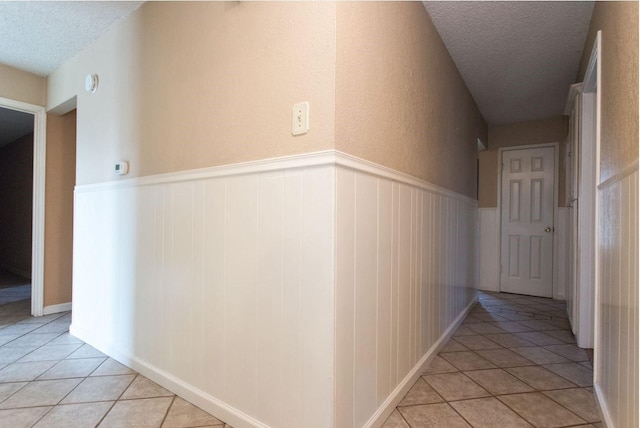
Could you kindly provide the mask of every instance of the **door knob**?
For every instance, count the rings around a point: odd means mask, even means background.
[[[544,231],[547,233],[550,233],[552,231],[552,227],[545,227]]]

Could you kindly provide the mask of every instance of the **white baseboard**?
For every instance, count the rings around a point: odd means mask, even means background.
[[[237,428],[269,428],[268,426],[235,408],[194,387],[174,376],[126,352],[122,352],[117,345],[104,342],[95,341],[89,333],[72,324],[69,329],[71,335],[81,340],[103,353],[132,369],[207,412],[230,425]]]
[[[603,394],[598,384],[597,383],[593,385],[594,390],[594,394],[599,414],[603,423],[605,427],[614,427],[611,417],[603,397]]]
[[[268,427],[259,421],[179,379],[164,371],[144,361],[118,349],[116,345],[94,341],[90,334],[72,324],[70,328],[70,334],[84,341],[93,347],[148,378],[222,420],[237,428]],[[398,404],[421,375],[431,361],[452,336],[478,300],[476,296],[450,326],[413,369],[395,389],[364,426],[369,427],[380,427],[390,415]]]
[[[436,342],[427,352],[387,398],[385,401],[365,424],[365,428],[381,427],[407,393],[426,369],[428,365],[452,336],[474,306],[478,299],[476,295],[464,310],[460,313],[456,319]]]
[[[43,310],[43,315],[55,314],[56,313],[71,311],[72,309],[72,304],[73,303],[69,302],[68,303],[64,303],[60,304],[45,306]]]

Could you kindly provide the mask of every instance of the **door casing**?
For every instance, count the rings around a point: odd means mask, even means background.
[[[46,112],[44,107],[0,97],[0,107],[29,113],[34,115],[34,138],[33,173],[33,197],[32,220],[32,264],[31,279],[32,285],[31,314],[35,316],[43,316],[44,308],[44,239],[45,217],[45,192],[46,138]]]

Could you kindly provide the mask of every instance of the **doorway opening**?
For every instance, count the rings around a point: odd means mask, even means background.
[[[76,109],[60,116],[49,113],[47,120],[47,162],[45,204],[46,203],[45,229],[44,290],[44,315],[61,312],[70,311],[72,298],[74,189],[76,180]]]
[[[45,185],[45,167],[46,115],[44,107],[34,105],[0,97],[0,108],[13,112],[30,115],[32,129],[32,149],[31,154],[32,173],[31,178],[32,198],[30,226],[31,234],[31,250],[30,265],[26,268],[17,268],[18,272],[10,272],[23,277],[30,277],[30,293],[31,297],[30,310],[31,314],[35,316],[43,315],[43,296],[44,284],[43,280],[44,262],[44,207]],[[21,284],[25,288],[29,288],[28,284]]]
[[[33,114],[4,108],[0,108],[0,199],[2,203],[0,209],[0,305],[11,304],[15,306],[25,305],[25,309],[30,307],[31,291],[32,241],[33,179],[33,144],[34,118]]]

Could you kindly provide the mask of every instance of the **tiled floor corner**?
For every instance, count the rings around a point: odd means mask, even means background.
[[[34,318],[30,316],[29,287],[16,286],[9,288],[0,289],[0,428],[50,428],[129,427],[133,428],[154,427],[173,428],[208,427],[231,428],[226,424],[141,375],[110,358],[69,334],[70,312]]]
[[[593,372],[588,352],[577,347],[567,319],[565,303],[549,299],[497,293],[481,292],[477,303],[450,340],[442,349],[384,424],[383,428],[471,427],[479,428],[528,427],[602,427],[593,394],[592,386]]]

